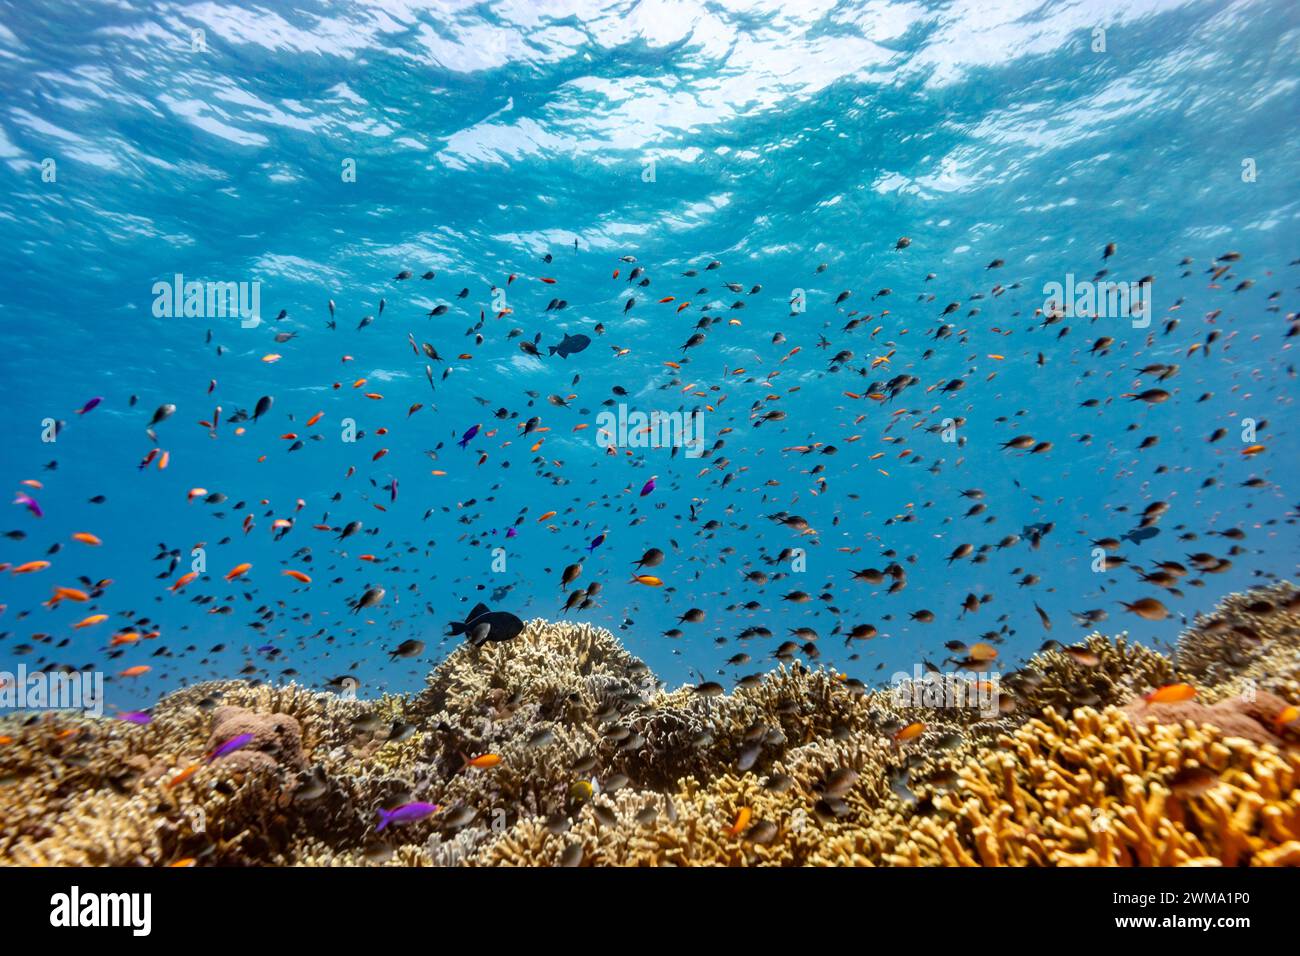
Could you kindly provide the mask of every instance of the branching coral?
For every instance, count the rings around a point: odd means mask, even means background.
[[[1300,590],[1289,582],[1280,582],[1270,586],[1227,596],[1209,615],[1198,615],[1193,624],[1180,636],[1175,657],[1179,670],[1198,683],[1208,686],[1229,684],[1233,678],[1248,672],[1265,682],[1264,688],[1278,692],[1270,683],[1275,680],[1284,685],[1289,678],[1293,691],[1297,662],[1300,657]],[[1266,658],[1272,658],[1269,668],[1254,667]]]
[[[456,650],[434,669],[421,693],[360,702],[303,688],[227,680],[188,687],[160,700],[148,725],[62,713],[0,722],[0,830],[0,865],[164,865],[184,861],[224,865],[382,866],[513,865],[1300,865],[1300,725],[1290,708],[1300,702],[1300,660],[1295,587],[1285,584],[1230,597],[1183,636],[1175,660],[1127,639],[1094,635],[1079,647],[1043,651],[1001,682],[999,708],[926,700],[924,684],[872,691],[827,670],[788,664],[718,695],[666,689],[609,632],[583,624],[533,622],[512,642]],[[430,817],[377,832],[378,811],[416,800],[440,805]],[[1196,685],[1195,699],[1149,703],[1142,695],[1180,680]],[[246,735],[241,747],[211,760],[217,747]]]
[[[1102,712],[1083,707],[1067,718],[1050,710],[1006,739],[1001,750],[977,756],[961,770],[958,790],[935,800],[936,814],[914,821],[913,834],[885,858],[892,864],[940,863],[947,865],[1180,865],[1213,858],[1226,865],[1270,862],[1264,854],[1300,836],[1300,756],[1227,735],[1212,725],[1143,723],[1112,707]]]

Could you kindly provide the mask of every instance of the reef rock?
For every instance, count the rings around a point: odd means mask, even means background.
[[[276,713],[258,713],[241,707],[225,706],[216,709],[213,718],[213,727],[206,746],[212,752],[229,740],[251,733],[252,739],[238,749],[218,759],[223,770],[254,771],[272,771],[282,767],[298,771],[305,767],[306,760],[302,750],[302,733],[298,720],[288,714]]]

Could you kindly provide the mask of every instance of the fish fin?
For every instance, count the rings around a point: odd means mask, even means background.
[[[469,633],[469,640],[472,646],[477,649],[481,647],[488,639],[491,634],[491,629],[487,622],[480,622],[472,627]]]
[[[465,619],[465,623],[468,624],[480,616],[489,612],[489,608],[481,602],[473,607]]]
[[[449,636],[456,636],[466,632],[466,627],[464,623],[456,621],[448,623],[449,632],[448,633]]]
[[[553,356],[557,353],[557,346],[548,346],[548,355]]]

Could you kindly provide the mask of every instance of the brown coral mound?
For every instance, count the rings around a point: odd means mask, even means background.
[[[221,758],[224,770],[273,771],[282,766],[297,770],[303,769],[305,764],[301,741],[301,727],[294,717],[281,713],[257,713],[244,708],[227,706],[218,708],[214,713],[212,730],[206,747],[215,753],[223,744],[247,735],[252,738],[236,750]]]
[[[1196,725],[1211,724],[1227,735],[1240,737],[1258,744],[1271,744],[1282,746],[1287,732],[1278,724],[1287,706],[1285,701],[1265,692],[1259,692],[1251,697],[1229,697],[1210,705],[1193,700],[1176,703],[1148,703],[1143,700],[1136,700],[1125,706],[1124,710],[1136,723],[1156,723],[1177,726],[1190,722]]]
[[[1175,661],[1127,639],[1093,635],[1079,648],[1041,652],[1002,680],[1000,708],[945,707],[891,690],[869,691],[826,670],[787,665],[718,696],[666,689],[607,631],[587,625],[534,620],[509,643],[459,648],[431,672],[421,693],[357,702],[291,685],[275,688],[236,680],[196,685],[160,700],[147,727],[62,713],[0,726],[15,742],[0,749],[0,864],[161,865],[186,860],[222,865],[1147,865],[1160,864],[1289,865],[1300,862],[1300,739],[1288,708],[1300,702],[1293,586],[1287,584],[1230,597],[1182,638]],[[376,833],[377,811],[417,799],[441,805],[436,815]],[[1196,684],[1198,697],[1178,704],[1148,704],[1140,695],[1178,680]],[[209,762],[212,750],[240,735],[252,735],[241,748]],[[1247,642],[1240,654],[1213,643],[1227,632]]]

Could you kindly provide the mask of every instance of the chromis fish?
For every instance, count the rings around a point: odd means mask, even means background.
[[[465,431],[457,443],[462,449],[467,448],[468,444],[478,433],[481,427],[481,424],[475,424]]]
[[[448,622],[449,636],[466,634],[472,646],[479,647],[488,642],[502,642],[510,640],[522,633],[524,626],[523,621],[515,615],[508,612],[491,612],[485,604],[479,603],[473,607],[463,622]]]
[[[559,344],[548,347],[548,354],[552,356],[557,355],[566,359],[569,355],[583,352],[592,342],[588,336],[581,334],[570,335],[566,333]]]

